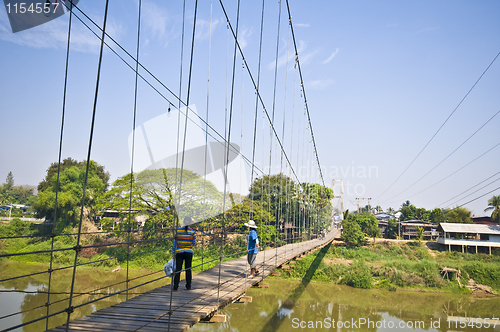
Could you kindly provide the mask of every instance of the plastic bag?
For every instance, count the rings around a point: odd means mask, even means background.
[[[174,259],[172,258],[169,262],[164,265],[164,270],[166,274],[167,278],[168,277],[172,276],[174,269]]]

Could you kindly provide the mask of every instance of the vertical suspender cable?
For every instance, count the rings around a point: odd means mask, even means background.
[[[286,120],[286,107],[287,91],[288,69],[289,44],[290,39],[289,38],[290,36],[288,32],[287,51],[287,59],[285,69],[285,80],[284,99],[283,116],[282,131],[282,135],[281,140],[284,146],[284,140]],[[284,178],[283,169],[283,149],[281,149],[280,164],[280,177],[281,185],[280,183],[279,208],[279,213],[280,217],[278,221],[276,221],[276,227],[281,219],[283,208],[282,195],[283,183],[283,176]],[[286,228],[285,228],[288,209],[287,201],[285,201],[285,216],[283,219],[283,229],[286,235]],[[275,265],[277,268],[278,251],[276,243],[275,245],[276,249],[275,261]],[[285,193],[288,193],[288,180],[287,178]]]
[[[204,164],[204,202],[206,205],[206,182],[208,154],[208,133],[209,111],[209,107],[210,85],[210,75],[211,53],[212,31],[212,20],[213,4],[213,0],[210,0],[210,14],[209,37],[208,64],[207,85],[206,108],[205,138]],[[204,252],[205,230],[205,222],[207,218],[203,217],[202,235],[202,262],[201,266],[202,272],[204,265]]]
[[[274,78],[273,101],[271,122],[270,131],[270,140],[269,167],[268,182],[269,182],[268,209],[268,219],[271,215],[271,196],[273,195],[271,181],[272,152],[273,138],[273,133],[272,126],[274,126],[275,114],[276,99],[277,79],[278,68],[279,46],[280,33],[281,13],[281,1],[282,0],[278,1],[279,7],[278,14],[277,37],[276,44],[275,67]],[[264,256],[263,275],[265,271],[265,250],[264,252]],[[276,213],[272,213],[276,218]],[[277,219],[275,221],[275,226],[277,223]],[[270,218],[269,223],[270,225]]]
[[[127,261],[126,282],[126,286],[127,290],[126,294],[126,298],[128,301],[129,275],[129,265],[130,247],[131,225],[132,201],[132,196],[134,177],[134,165],[135,143],[135,128],[136,124],[137,104],[138,82],[138,68],[139,60],[140,38],[141,11],[142,1],[143,0],[139,0],[138,14],[137,33],[136,58],[135,76],[134,95],[133,119],[132,134],[131,166],[130,179],[130,195],[128,217],[127,234]]]
[[[254,124],[253,137],[252,160],[251,169],[251,185],[253,186],[255,170],[255,159],[256,137],[258,117],[258,103],[259,99],[258,95],[260,84],[261,62],[262,50],[263,28],[264,16],[265,0],[263,0],[262,3],[261,19],[260,32],[259,52],[258,63],[258,67],[256,88],[255,95],[256,93],[255,106]],[[250,212],[253,217],[253,195],[250,201]]]
[[[58,197],[60,181],[60,169],[62,154],[62,148],[64,128],[65,112],[66,102],[67,88],[67,84],[69,61],[70,40],[71,36],[72,18],[72,11],[70,10],[68,29],[67,48],[66,53],[65,76],[63,92],[63,98],[62,111],[61,124],[59,145],[58,162],[56,185],[55,198],[54,214],[53,219],[53,224],[51,234],[51,249],[50,256],[49,275],[47,297],[47,316],[49,315],[50,303],[51,283],[52,275],[53,257],[53,253],[55,237],[55,232],[57,217],[57,213]],[[48,330],[49,317],[47,317],[46,322],[46,330]],[[70,4],[72,5],[72,0],[70,0]]]
[[[180,177],[179,181],[178,192],[177,216],[176,235],[177,237],[177,231],[178,227],[181,201],[182,187],[183,176],[185,156],[185,152],[187,132],[187,128],[189,112],[189,104],[191,83],[193,62],[194,52],[195,36],[196,28],[197,12],[197,8],[198,0],[195,0],[195,5],[193,23],[192,39],[189,70],[186,103],[187,107],[186,107],[184,127],[183,140],[181,159]],[[173,294],[171,290],[170,295],[170,300],[169,311],[172,312],[172,298]],[[168,331],[170,331],[171,319],[171,315],[169,315],[168,324]]]
[[[218,283],[217,302],[217,306],[219,305],[220,295],[221,265],[222,267],[224,245],[225,229],[225,220],[226,216],[225,209],[226,205],[227,189],[227,177],[229,158],[231,135],[232,118],[233,106],[234,95],[235,75],[236,66],[237,48],[238,43],[237,42],[239,25],[240,7],[240,0],[238,0],[237,10],[236,29],[234,45],[233,63],[232,70],[232,81],[230,102],[228,127],[226,143],[226,151],[224,163],[224,184],[223,207],[222,230],[221,242],[220,257],[219,268]]]
[[[97,101],[98,95],[103,52],[107,18],[109,0],[106,1],[102,33],[98,66],[96,84],[94,100],[90,134],[87,157],[85,178],[84,180],[80,216],[76,246],[74,247],[75,253],[74,263],[69,302],[67,310],[67,316],[66,331],[69,331],[69,323],[71,314],[73,311],[72,303],[74,288],[77,264],[78,254],[81,248],[80,244],[82,223],[83,221],[84,206],[85,202],[87,181],[88,181],[89,166],[91,162],[90,158],[93,139]]]
[[[262,50],[263,28],[264,18],[265,0],[262,1],[261,19],[260,32],[259,51],[258,64],[257,81],[255,94],[256,94],[255,106],[254,123],[253,138],[251,174],[251,187],[254,183],[255,165],[255,158],[256,138],[258,114],[258,100],[259,102],[258,94],[260,85],[261,63]],[[254,219],[253,212],[253,202],[254,198],[252,193],[250,193],[252,196],[250,200],[250,209],[251,219]],[[246,280],[245,278],[245,293],[246,291]]]
[[[180,109],[182,105],[182,80],[183,58],[184,42],[185,14],[185,10],[186,0],[183,1],[182,20],[181,42],[180,57],[179,80],[178,112],[177,131],[176,147],[175,172],[175,179],[174,181],[176,188],[179,188],[178,175],[178,171],[179,165],[178,165],[180,134],[180,124],[181,114]],[[176,266],[176,259],[173,255],[173,265],[174,272],[171,276],[171,294],[169,304],[169,309],[168,332],[170,329],[170,321],[172,312],[171,308],[172,304],[172,292],[173,290]],[[179,221],[178,216],[179,211],[175,210],[174,212],[174,224],[172,228],[172,236],[174,245],[176,240]],[[189,106],[190,105],[186,104],[186,113]]]

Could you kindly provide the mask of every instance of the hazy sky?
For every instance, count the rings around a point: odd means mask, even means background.
[[[500,110],[500,58],[491,63],[500,52],[500,0],[471,1],[289,1],[307,100],[325,183],[330,187],[332,179],[343,179],[346,208],[355,209],[356,197],[372,198],[371,204],[398,209],[405,200],[428,209],[462,204],[500,186],[500,115],[495,116]],[[5,9],[0,8],[0,110],[2,115],[0,177],[2,183],[10,170],[17,184],[39,184],[51,162],[58,160],[69,14],[41,26],[12,34]],[[251,161],[255,110],[255,89],[238,53],[233,80],[234,39],[229,34],[220,2],[207,1],[199,1],[195,39],[189,104],[195,106],[200,116],[205,119],[208,105],[208,123],[223,136],[227,135],[226,126],[232,105],[231,141],[241,146],[243,155]],[[143,0],[139,60],[162,84],[141,69],[141,73],[163,96],[139,78],[136,125],[143,124],[169,110],[176,112],[180,87],[182,101],[186,102],[195,1],[186,0],[184,34],[182,1]],[[280,34],[278,39],[278,1],[266,1],[261,65],[260,92],[269,117],[274,113],[275,127],[294,169],[301,181],[320,182],[305,119],[298,72],[294,65],[294,46],[289,29],[286,2],[281,3]],[[130,171],[128,137],[132,131],[135,73],[109,49],[104,50],[91,158],[104,166],[114,180]],[[86,159],[88,148],[100,43],[97,37],[74,17],[70,50],[62,158]],[[260,28],[262,2],[241,0],[238,38],[253,78],[257,82]],[[138,0],[110,0],[107,30],[109,35],[136,56]],[[268,172],[270,144],[269,122],[263,119],[262,106],[258,104],[255,162],[260,171]],[[78,6],[102,27],[105,1],[81,0]],[[483,215],[489,199],[497,190],[465,206],[476,215]],[[281,165],[281,156],[273,140],[271,165],[274,172],[281,170],[288,174],[290,168]],[[232,25],[236,28],[236,1],[223,1]],[[413,164],[401,175],[455,109],[453,114]],[[133,67],[134,62],[112,42],[112,47]],[[168,131],[166,143],[176,144],[177,133]],[[78,11],[74,12],[99,35],[98,30]],[[274,95],[275,64],[277,48],[277,89]],[[477,131],[475,135],[443,162],[446,157]],[[184,35],[181,81],[181,40]],[[471,92],[467,94],[490,64],[489,68]]]

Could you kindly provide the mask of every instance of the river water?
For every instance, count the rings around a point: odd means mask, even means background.
[[[418,292],[410,291],[365,290],[331,284],[311,283],[304,284],[299,281],[290,281],[277,278],[268,278],[270,288],[252,288],[246,293],[253,298],[253,303],[234,303],[221,311],[227,316],[227,322],[222,324],[212,323],[198,323],[189,331],[237,331],[241,332],[272,331],[436,331],[479,331],[500,332],[500,322],[494,319],[500,317],[500,297],[443,293]],[[47,294],[37,292],[47,291],[48,275],[39,275],[0,283],[0,317],[22,311],[26,312],[6,318],[0,319],[0,330],[44,316],[47,311],[44,305],[47,301]],[[103,270],[79,269],[75,282],[75,292],[85,292],[113,284],[94,293],[75,298],[73,305],[98,298],[124,288],[126,275],[124,271],[111,273]],[[0,263],[1,279],[24,273],[32,273],[46,269],[46,267],[16,263]],[[72,318],[83,316],[125,299],[126,295],[111,297],[77,309],[72,313]],[[51,289],[54,292],[68,292],[71,285],[72,270],[54,272]],[[51,313],[63,310],[68,306],[67,294],[51,295],[51,303],[62,301],[51,305]],[[20,331],[44,331],[46,326],[46,319],[16,330]],[[163,279],[146,286],[142,286],[130,293],[140,293],[163,285],[168,281]],[[61,314],[49,320],[49,328],[65,324],[67,315]],[[132,286],[162,276],[160,273],[131,282]],[[146,272],[136,271],[130,273],[130,278],[141,276]],[[24,291],[33,293],[21,293],[13,291]],[[196,276],[192,282],[195,286]]]

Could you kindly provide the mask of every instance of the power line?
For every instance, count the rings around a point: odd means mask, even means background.
[[[461,207],[470,203],[476,200],[485,196],[494,192],[495,191],[500,189],[500,187],[498,187],[494,189],[493,190],[486,193],[471,200],[457,207]]]
[[[416,160],[431,142],[456,111],[472,91],[485,74],[500,55],[500,51],[483,72],[473,85],[461,100],[451,113],[426,144],[412,161],[405,169],[387,189],[375,199],[379,198],[383,195],[395,184],[410,167]]]
[[[466,196],[463,197],[457,201],[456,201],[453,203],[449,205],[452,206],[458,202],[458,201],[462,200],[467,197],[468,197],[477,192],[480,191],[480,190],[485,188],[493,183],[494,183],[500,180],[500,178],[499,178],[495,180],[482,187],[471,193]]]
[[[500,172],[498,172],[496,173],[484,180],[475,185],[459,194],[438,205],[437,207],[441,206],[450,201],[460,196],[470,190],[474,188],[488,180],[499,174],[500,174]]]
[[[437,182],[423,190],[413,195],[408,197],[409,198],[413,197],[431,188],[447,179],[463,169],[471,164],[475,161],[477,160],[491,151],[495,148],[500,145],[500,143],[497,143],[497,144],[482,154],[471,161],[454,172],[447,176],[441,180]]]
[[[445,161],[459,149],[476,134],[494,118],[500,113],[500,110],[496,113],[479,128],[463,142],[448,155],[435,166],[420,178],[408,187],[396,195],[385,201],[391,200],[397,197],[408,190],[409,189],[419,182],[439,166]]]

